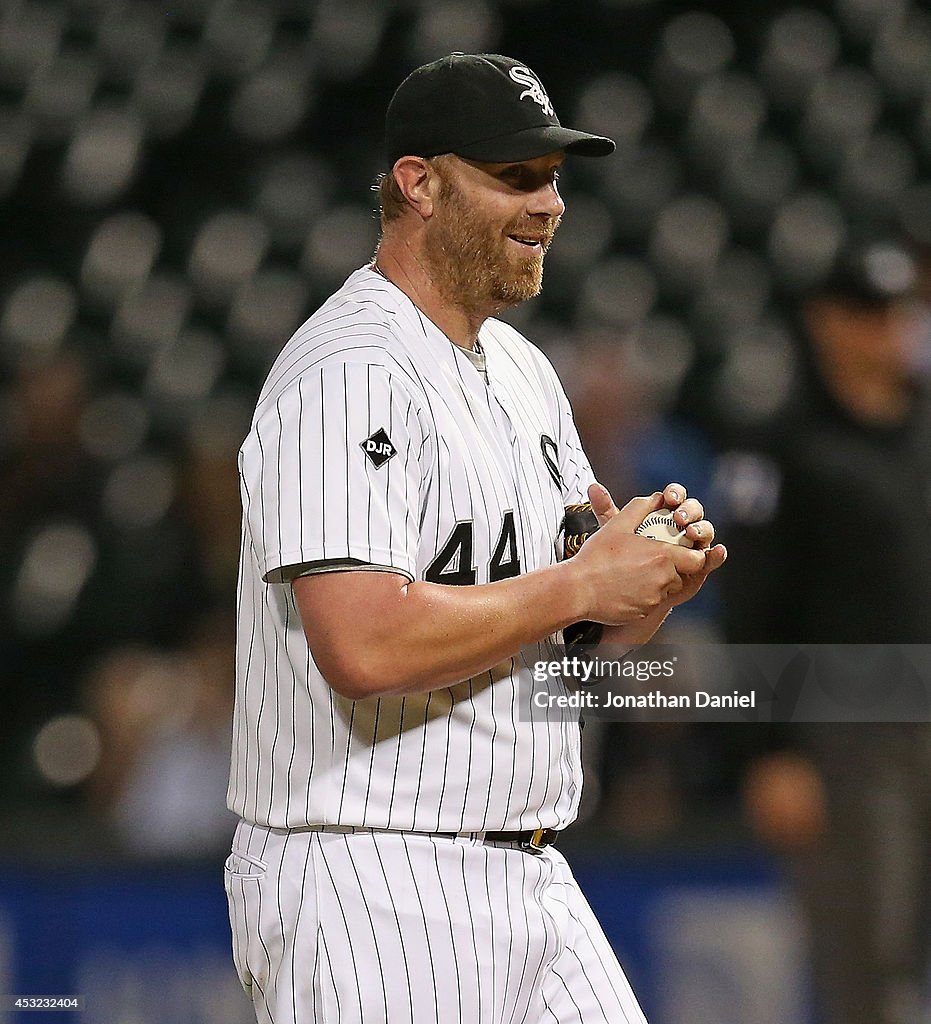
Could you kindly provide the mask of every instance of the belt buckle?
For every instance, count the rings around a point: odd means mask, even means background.
[[[537,853],[545,850],[546,846],[543,842],[544,835],[547,830],[542,828],[533,831],[530,837],[526,842],[522,843],[522,847],[526,850],[532,851]]]

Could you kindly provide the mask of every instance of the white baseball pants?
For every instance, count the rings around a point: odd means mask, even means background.
[[[538,854],[468,836],[449,838],[401,832],[280,830],[240,823],[225,870],[236,969],[253,1000],[259,1024],[597,1024],[647,1024],[616,957],[563,857],[551,847]]]

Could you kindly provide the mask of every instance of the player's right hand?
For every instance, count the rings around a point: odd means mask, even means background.
[[[619,625],[647,616],[684,588],[682,577],[700,573],[705,569],[706,555],[702,548],[691,549],[677,545],[664,544],[636,535],[634,531],[648,514],[665,506],[663,493],[632,499],[617,510],[606,490],[602,500],[592,502],[601,526],[584,544],[568,565],[576,573],[586,607],[584,618],[610,625]]]

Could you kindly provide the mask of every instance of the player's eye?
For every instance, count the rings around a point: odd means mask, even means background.
[[[558,180],[558,173],[552,172],[532,172],[524,167],[506,169],[501,176],[502,180],[516,189],[523,191],[534,191],[548,184],[555,184]]]

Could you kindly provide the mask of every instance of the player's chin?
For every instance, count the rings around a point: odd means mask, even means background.
[[[514,303],[526,301],[537,296],[542,289],[543,271],[542,273],[542,258],[529,263],[525,261],[525,265],[499,277],[497,298],[508,303]]]

